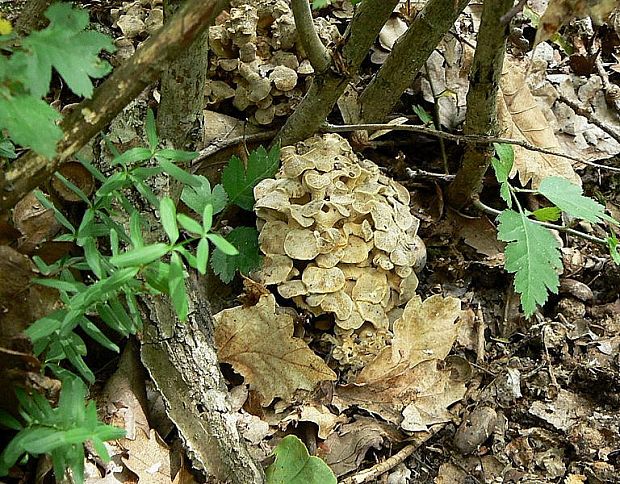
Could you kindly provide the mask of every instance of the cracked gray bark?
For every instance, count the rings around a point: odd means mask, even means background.
[[[467,136],[472,134],[496,136],[499,131],[497,116],[497,99],[509,25],[503,25],[500,21],[501,17],[513,7],[513,0],[485,0],[481,20],[470,78],[470,86],[467,96],[467,108],[464,132]],[[447,192],[447,201],[453,207],[459,209],[471,203],[473,196],[481,191],[484,176],[490,164],[493,153],[493,147],[489,145],[467,145],[462,164]]]
[[[208,28],[195,39],[191,45],[177,55],[162,74],[160,82],[161,100],[158,107],[157,126],[160,138],[169,141],[178,149],[186,148],[187,137],[201,114],[204,107],[204,96],[208,63]],[[166,0],[164,4],[164,13],[166,19],[170,18],[183,3],[183,0]]]
[[[415,18],[403,36],[397,41],[388,57],[372,81],[360,96],[361,119],[360,123],[369,123],[382,122],[398,102],[402,94],[412,83],[416,74],[422,67],[442,38],[454,24],[457,18],[469,2],[469,0],[429,0],[422,11]]]
[[[190,297],[190,312],[187,323],[179,323],[168,298],[160,296],[150,296],[142,299],[148,309],[144,313],[145,327],[141,349],[141,359],[164,399],[168,416],[177,427],[194,467],[224,482],[243,484],[260,484],[264,482],[263,470],[250,457],[237,430],[227,399],[228,392],[220,371],[213,340],[213,320],[202,283],[192,273],[187,284]]]

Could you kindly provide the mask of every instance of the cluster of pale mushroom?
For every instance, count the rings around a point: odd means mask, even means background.
[[[292,11],[288,2],[283,0],[252,0],[248,2],[232,1],[228,16],[222,16],[219,22],[209,30],[209,42],[213,55],[211,59],[213,73],[207,83],[206,92],[208,103],[214,105],[231,98],[233,106],[240,111],[250,110],[252,120],[261,125],[269,125],[276,116],[288,116],[305,93],[305,78],[314,71],[299,45]],[[323,18],[317,18],[315,24],[317,31],[326,44],[334,42],[339,36],[338,29]]]
[[[333,314],[338,331],[350,334],[368,322],[378,331],[388,331],[391,323],[400,316],[403,306],[414,296],[418,283],[416,273],[425,265],[426,249],[417,232],[420,221],[409,212],[410,195],[405,187],[381,173],[379,167],[369,160],[359,160],[345,139],[335,134],[321,136],[316,136],[294,146],[283,148],[281,154],[282,166],[275,178],[261,181],[254,190],[261,251],[265,254],[264,267],[255,275],[264,285],[275,285],[279,294],[315,315]]]

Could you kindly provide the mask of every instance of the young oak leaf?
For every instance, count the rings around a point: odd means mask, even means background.
[[[235,156],[231,158],[226,168],[223,170],[221,180],[224,188],[228,194],[230,203],[235,204],[244,209],[250,211],[252,210],[255,202],[253,192],[254,187],[262,180],[273,176],[277,171],[279,166],[280,152],[279,147],[275,146],[268,153],[262,146],[250,153],[246,168],[242,160]]]
[[[275,456],[275,460],[266,470],[266,480],[267,484],[336,484],[337,480],[333,473],[325,462],[318,457],[309,455],[308,451],[300,439],[293,435],[288,435],[280,442],[274,451]]]
[[[508,272],[515,274],[514,285],[515,289],[521,296],[521,305],[527,317],[531,316],[535,312],[537,304],[545,304],[549,291],[557,293],[559,285],[558,271],[562,266],[558,243],[550,231],[527,218],[524,214],[509,210],[505,210],[499,216],[498,238],[508,244],[505,250],[505,267]]]
[[[273,294],[262,295],[257,304],[251,307],[236,307],[224,310],[215,315],[215,340],[219,361],[230,365],[244,377],[246,382],[263,396],[263,404],[268,405],[277,397],[287,400],[299,389],[312,390],[319,381],[336,380],[336,374],[308,346],[302,339],[293,337],[294,323],[292,316],[277,306]]]
[[[618,222],[604,213],[605,207],[589,197],[582,196],[582,188],[561,177],[550,177],[543,179],[538,189],[539,192],[563,211],[576,218],[582,219],[594,223],[598,223],[604,220],[618,225]]]
[[[237,271],[247,276],[251,271],[261,266],[262,258],[259,252],[258,233],[256,229],[252,227],[236,227],[224,238],[239,250],[239,254],[235,255],[227,255],[219,249],[215,249],[211,258],[211,265],[214,271],[224,283],[230,283]]]

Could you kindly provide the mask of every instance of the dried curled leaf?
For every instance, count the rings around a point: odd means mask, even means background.
[[[336,375],[307,345],[302,339],[293,337],[293,317],[276,306],[275,298],[270,293],[261,297],[255,307],[237,307],[224,310],[215,315],[215,338],[219,361],[231,364],[236,371],[243,375],[247,383],[264,397],[263,403],[268,406],[274,398],[290,399],[297,389],[312,390],[319,381],[336,380]]]
[[[507,56],[504,65],[500,84],[503,95],[499,102],[499,120],[506,137],[525,141],[539,148],[558,152],[562,151],[553,130],[529,89],[526,79],[526,67],[517,63],[516,59]],[[542,180],[547,177],[558,176],[566,178],[575,184],[581,186],[581,179],[574,171],[570,162],[566,158],[527,150],[519,146],[513,146],[515,158],[511,177],[518,172],[520,181],[524,186],[531,180],[533,188],[537,188]]]

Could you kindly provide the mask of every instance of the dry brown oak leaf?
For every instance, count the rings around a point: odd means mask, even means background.
[[[215,337],[219,361],[229,364],[244,377],[246,382],[264,397],[263,405],[268,405],[277,397],[288,401],[298,389],[312,390],[319,381],[336,380],[336,374],[308,346],[302,339],[293,337],[294,321],[290,311],[276,306],[274,295],[268,294],[261,297],[254,307],[239,307],[223,310],[215,316]]]

